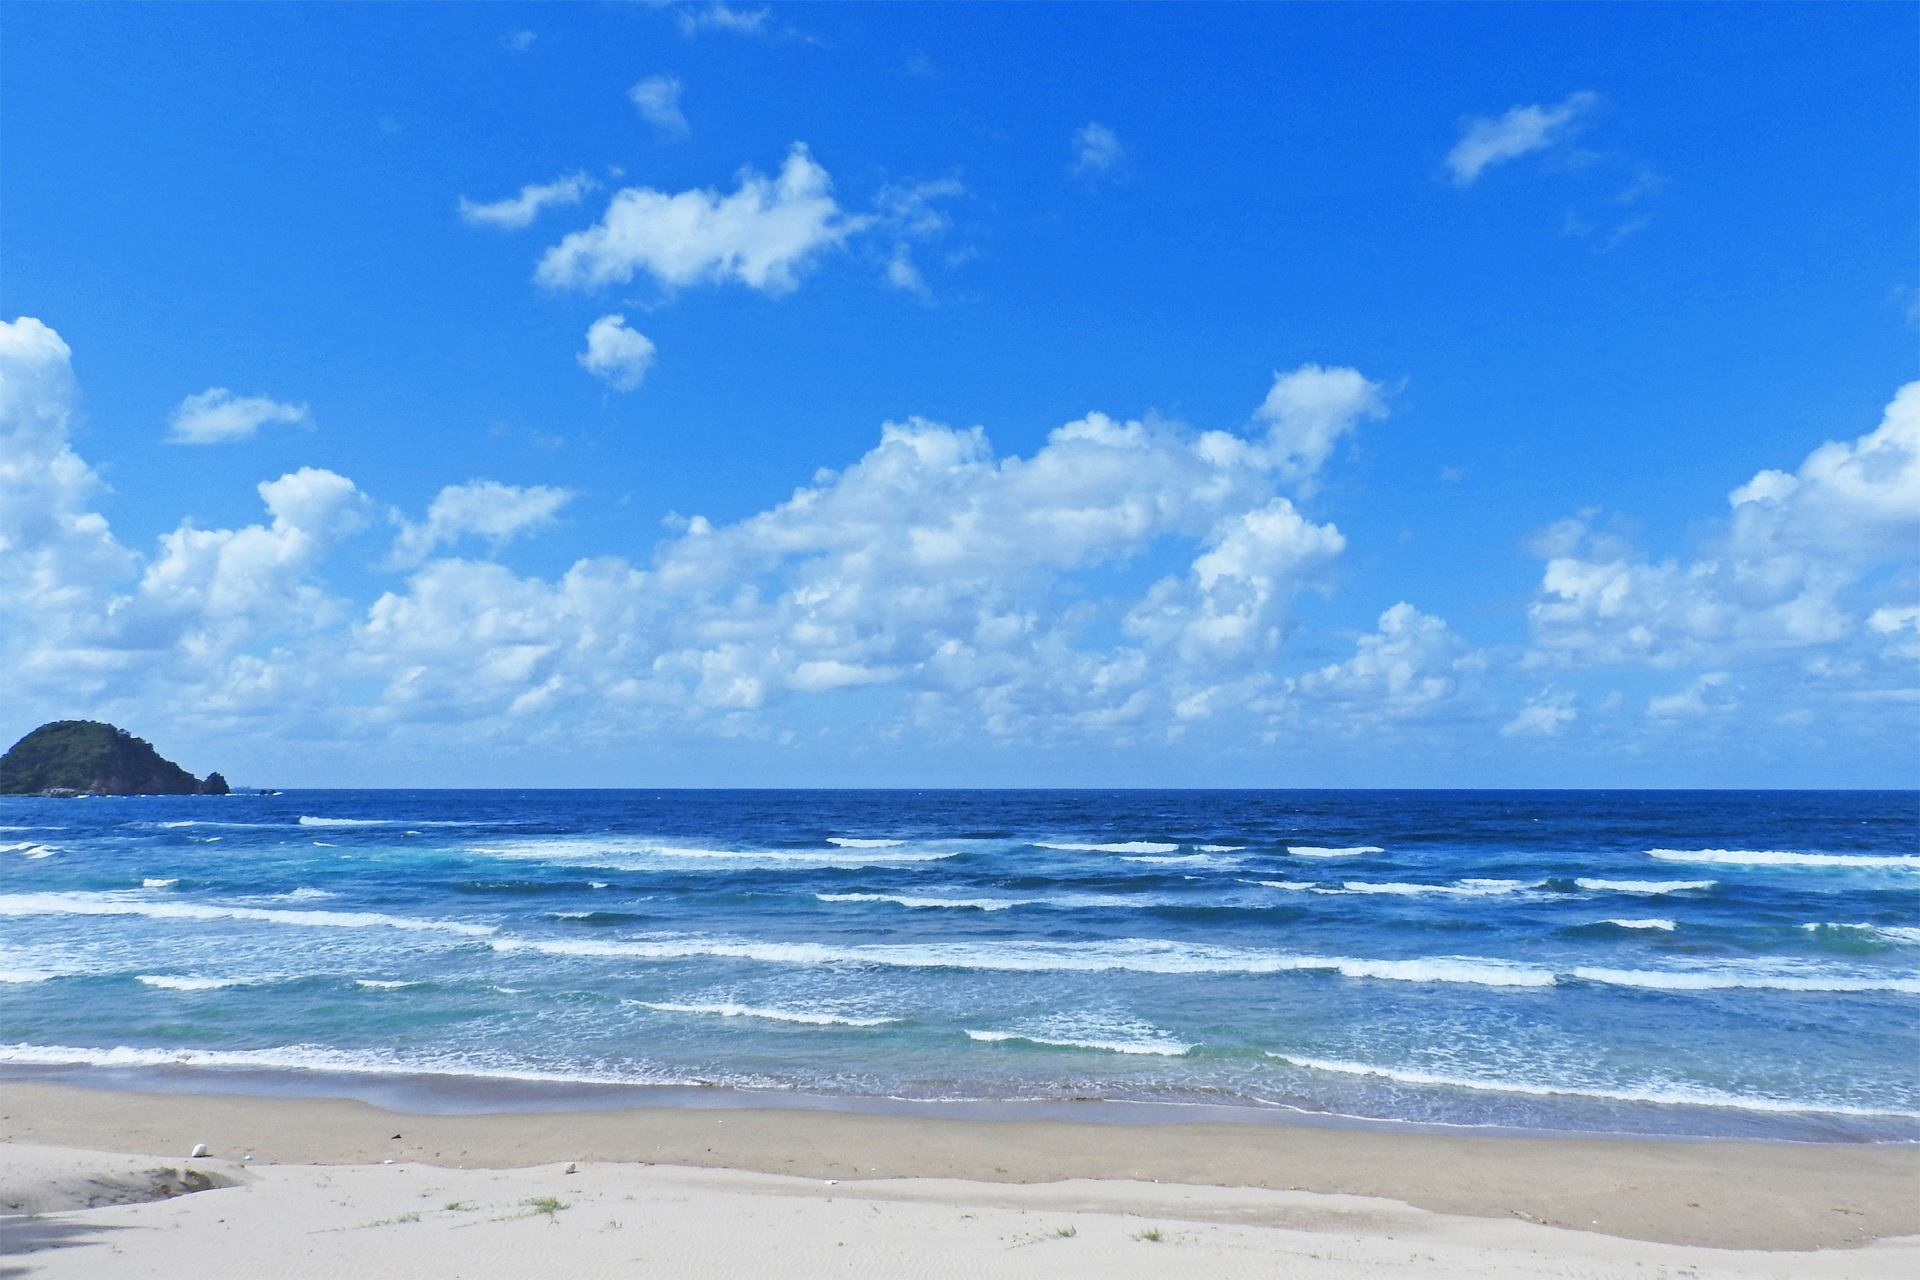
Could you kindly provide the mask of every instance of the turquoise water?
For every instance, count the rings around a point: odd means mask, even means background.
[[[0,1072],[87,1081],[193,1078],[208,1088],[365,1081],[541,1090],[587,1085],[713,1085],[860,1100],[1070,1099],[1218,1105],[1434,1124],[1840,1140],[1920,1138],[1920,856],[1914,793],[1430,792],[329,792],[261,796],[0,801]]]

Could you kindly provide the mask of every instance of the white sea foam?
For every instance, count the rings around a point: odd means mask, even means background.
[[[178,883],[178,878],[144,878],[141,886],[146,889],[162,889],[169,888]]]
[[[1002,910],[1037,901],[987,898],[961,899],[930,898],[866,893],[851,893],[841,894],[815,893],[815,897],[822,902],[887,902],[910,908],[948,908],[990,911]]]
[[[1637,919],[1623,919],[1613,918],[1602,922],[1626,929],[1673,931],[1677,926],[1674,920],[1659,918]]]
[[[828,843],[845,848],[864,849],[886,848],[903,846],[907,841],[895,839],[828,838]]]
[[[1386,894],[1408,896],[1431,894],[1474,897],[1481,896],[1500,896],[1539,886],[1540,882],[1486,879],[1465,879],[1454,885],[1436,885],[1393,883],[1344,882],[1344,892],[1360,894]]]
[[[1646,852],[1653,858],[1665,861],[1754,866],[1786,866],[1920,869],[1920,855],[1857,855],[1819,854],[1773,851],[1697,850],[1651,849]]]
[[[1235,860],[1218,858],[1205,854],[1158,856],[1128,856],[1121,859],[1124,861],[1151,864],[1170,865],[1219,866],[1232,866]]]
[[[87,916],[135,915],[159,919],[228,919],[313,927],[386,927],[408,930],[441,931],[474,936],[494,934],[495,927],[450,921],[422,920],[360,912],[296,911],[202,903],[152,901],[118,894],[77,892],[0,895],[0,916],[80,915]]]
[[[1884,1110],[1801,1100],[1744,1096],[1699,1086],[1675,1086],[1633,1090],[1616,1090],[1577,1084],[1544,1084],[1521,1081],[1472,1079],[1401,1068],[1392,1068],[1270,1052],[1268,1056],[1303,1068],[1341,1074],[1379,1077],[1403,1083],[1428,1085],[1537,1096],[1575,1096],[1616,1101],[1737,1108],[1746,1110],[1920,1118],[1920,1112]]]
[[[661,1074],[547,1070],[500,1061],[507,1056],[456,1054],[409,1056],[391,1052],[341,1050],[319,1045],[297,1044],[257,1050],[217,1050],[122,1047],[104,1048],[20,1043],[0,1046],[0,1063],[22,1065],[93,1065],[113,1067],[190,1066],[217,1068],[280,1069],[336,1073],[371,1073],[470,1077],[566,1083],[642,1084],[692,1084],[698,1081]]]
[[[638,837],[613,836],[593,837],[565,836],[511,840],[469,850],[476,853],[557,864],[640,872],[670,870],[678,866],[718,866],[727,869],[828,867],[851,868],[936,861],[955,856],[953,851],[908,852],[885,849],[842,849],[830,851],[719,850],[676,846]]]
[[[28,969],[0,969],[0,983],[27,984],[35,983],[61,976],[69,976],[49,971]]]
[[[298,825],[310,827],[360,827],[392,825],[394,820],[339,818],[303,816],[298,819]]]
[[[1178,1056],[1186,1054],[1196,1046],[1163,1039],[1134,1039],[1118,1040],[1051,1037],[1035,1032],[1018,1032],[965,1029],[965,1034],[976,1042],[999,1043],[1013,1041],[1058,1047],[1093,1049],[1128,1054]]]
[[[1204,845],[1199,845],[1195,847],[1205,853],[1230,853],[1243,851],[1246,846]]]
[[[1728,967],[1684,972],[1627,970],[1606,968],[1579,967],[1572,970],[1572,976],[1592,982],[1650,989],[1684,991],[1747,989],[1812,992],[1889,992],[1920,994],[1920,978],[1844,973],[1794,971],[1775,966],[1740,969]]]
[[[1664,894],[1712,887],[1717,882],[1710,880],[1674,881],[1610,880],[1605,879],[1576,878],[1575,883],[1578,887],[1592,891],[1605,891],[1652,895]]]
[[[173,829],[193,827],[209,827],[254,829],[285,824],[236,822],[203,820],[185,820],[162,822],[154,824],[159,829]]]
[[[1058,851],[1119,853],[1124,854],[1160,854],[1176,852],[1180,846],[1176,843],[1140,841],[1109,843],[1048,843],[1035,841],[1035,847]]]
[[[1852,924],[1815,922],[1801,925],[1802,929],[1813,932],[1828,930],[1864,933],[1875,940],[1901,944],[1920,944],[1920,927],[1900,926],[1881,926],[1864,923]]]
[[[359,979],[355,980],[356,985],[367,988],[384,990],[405,988],[422,984],[416,981],[380,980]]]
[[[1385,849],[1375,846],[1340,847],[1288,846],[1288,853],[1298,856],[1328,858],[1383,853]]]
[[[1024,972],[1277,973],[1328,969],[1346,976],[1421,982],[1453,982],[1505,987],[1552,985],[1552,972],[1501,960],[1454,956],[1401,960],[1384,960],[1287,954],[1149,939],[1127,939],[1079,943],[1016,941],[864,945],[760,942],[691,935],[676,935],[620,941],[495,938],[489,944],[499,951],[532,950],[548,954],[666,960],[710,956],[799,965],[848,964],[911,968],[946,968]]]
[[[6,846],[0,846],[0,852],[17,853],[26,858],[38,859],[50,856],[59,851],[53,847],[36,842],[25,841]]]
[[[267,900],[294,901],[309,901],[329,899],[339,897],[338,893],[321,889],[308,887],[301,887],[281,894],[267,895]]]
[[[144,984],[164,989],[188,991],[208,990],[247,984],[247,980],[235,978],[211,978],[194,976],[138,975],[137,980]]]
[[[634,1002],[658,1011],[735,1017],[747,1017],[786,1022],[815,1025],[840,1025],[858,1027],[869,1027],[900,1021],[897,1017],[857,1017],[819,1012],[785,1010],[728,1003],[708,1004],[684,1004],[640,1001]]]
[[[1315,883],[1261,880],[1253,882],[1263,887],[1333,896],[1348,895],[1382,895],[1405,896],[1440,895],[1464,897],[1502,896],[1539,887],[1543,883],[1508,880],[1466,879],[1452,885],[1431,885],[1406,883],[1344,882],[1341,888],[1329,888]]]

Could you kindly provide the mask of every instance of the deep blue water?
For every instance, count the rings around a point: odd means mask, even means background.
[[[296,1073],[311,1081],[369,1072],[408,1078],[721,1085],[873,1099],[1085,1098],[1286,1108],[1375,1119],[1571,1130],[1852,1139],[1920,1139],[1920,801],[1909,792],[695,792],[307,791],[268,797],[0,800],[0,1068],[86,1078],[89,1072]]]

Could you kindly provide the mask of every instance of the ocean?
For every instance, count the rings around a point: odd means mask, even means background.
[[[893,1109],[1050,1104],[1049,1114],[1257,1119],[1824,1141],[1920,1141],[1920,798],[1911,792],[978,791],[443,791],[293,791],[266,796],[0,800],[0,1076],[157,1088],[342,1093],[425,1110],[682,1101]]]

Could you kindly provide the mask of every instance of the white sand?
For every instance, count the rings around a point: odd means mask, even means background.
[[[1076,1179],[1028,1186],[916,1177],[841,1183],[736,1170],[631,1164],[546,1165],[519,1169],[457,1169],[418,1164],[244,1166],[235,1162],[132,1156],[0,1143],[0,1201],[83,1204],[90,1194],[137,1194],[154,1171],[197,1169],[240,1184],[157,1201],[0,1218],[6,1276],[132,1278],[465,1277],[889,1277],[1298,1277],[1309,1280],[1355,1277],[1825,1277],[1876,1280],[1920,1276],[1920,1236],[1816,1253],[1737,1251],[1639,1241],[1524,1222],[1442,1215],[1388,1199],[1261,1189]]]

